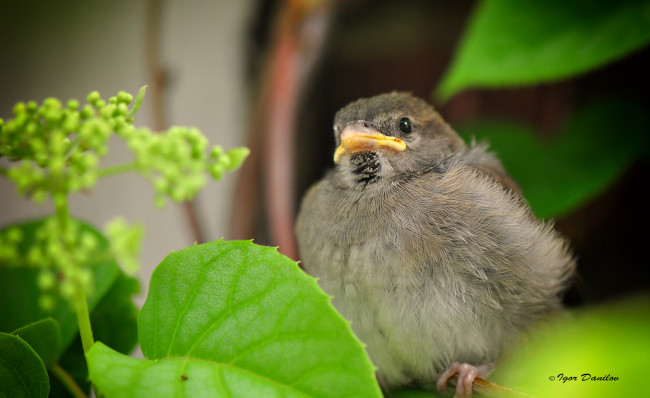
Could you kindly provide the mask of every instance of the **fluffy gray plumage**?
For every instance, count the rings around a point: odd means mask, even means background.
[[[384,149],[346,153],[326,176],[309,190],[302,203],[296,230],[302,264],[308,273],[318,278],[322,288],[333,297],[333,304],[352,324],[352,329],[364,343],[384,386],[396,386],[414,383],[435,383],[440,374],[455,361],[478,365],[494,362],[509,342],[534,321],[560,306],[560,296],[575,264],[566,243],[551,226],[536,219],[496,157],[487,151],[485,145],[466,145],[427,103],[406,93],[390,93],[354,102],[340,110],[335,117],[334,130],[337,147],[341,142],[341,131],[355,121],[386,135],[402,138],[407,148],[400,152]],[[399,129],[400,119],[407,117],[413,129],[407,135]]]

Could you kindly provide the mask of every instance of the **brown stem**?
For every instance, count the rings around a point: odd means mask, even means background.
[[[153,127],[154,131],[162,131],[167,128],[167,124],[165,108],[165,99],[167,82],[165,69],[162,65],[160,54],[161,43],[160,42],[160,36],[163,4],[163,0],[149,0],[147,4],[146,35],[146,57],[147,73],[151,81],[150,90],[150,97],[152,105],[152,109]],[[198,243],[206,242],[195,202],[183,202],[184,212],[192,234],[194,241]]]
[[[262,202],[267,216],[271,243],[278,246],[280,251],[289,257],[298,258],[293,230],[295,206],[294,199],[294,165],[293,160],[296,114],[301,89],[314,65],[326,35],[326,27],[333,8],[331,0],[314,3],[301,0],[286,1],[276,20],[273,43],[255,106],[249,132],[249,145],[252,155],[240,171],[231,221],[231,234],[238,238],[250,238],[254,232],[254,213],[257,209],[260,188],[253,181],[259,174],[263,178],[262,187],[265,197]],[[265,151],[261,156],[256,150]]]
[[[532,396],[528,394],[503,385],[499,384],[480,378],[475,378],[474,380],[472,389],[475,394],[486,397],[501,397],[524,398],[532,398]],[[453,374],[448,380],[448,385],[455,387],[458,379],[458,374]]]

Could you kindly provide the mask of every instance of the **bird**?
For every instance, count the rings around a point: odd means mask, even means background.
[[[305,193],[299,208],[295,228],[301,265],[332,298],[332,304],[350,322],[352,330],[363,343],[376,369],[377,380],[386,392],[398,387],[429,386],[445,392],[450,377],[459,374],[454,397],[471,397],[474,379],[488,377],[507,347],[535,323],[561,308],[563,294],[569,285],[575,268],[575,260],[569,242],[555,230],[552,222],[536,218],[518,186],[485,141],[466,144],[436,110],[424,100],[405,92],[390,92],[352,102],[335,113],[333,129],[335,141],[334,166]]]

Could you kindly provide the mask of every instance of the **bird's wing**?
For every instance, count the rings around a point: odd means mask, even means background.
[[[472,143],[466,153],[465,160],[466,158],[467,163],[483,174],[490,177],[503,186],[513,192],[522,195],[522,191],[519,186],[506,171],[498,158],[492,153],[487,151],[487,143],[482,143],[478,144]]]

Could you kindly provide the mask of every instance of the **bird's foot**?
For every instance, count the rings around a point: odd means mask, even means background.
[[[475,378],[480,377],[484,378],[488,376],[492,369],[492,366],[488,364],[478,366],[474,366],[466,363],[453,362],[442,374],[437,381],[437,388],[441,393],[445,394],[447,383],[452,376],[458,373],[458,376],[456,384],[456,392],[453,398],[458,398],[473,397],[473,385]]]

